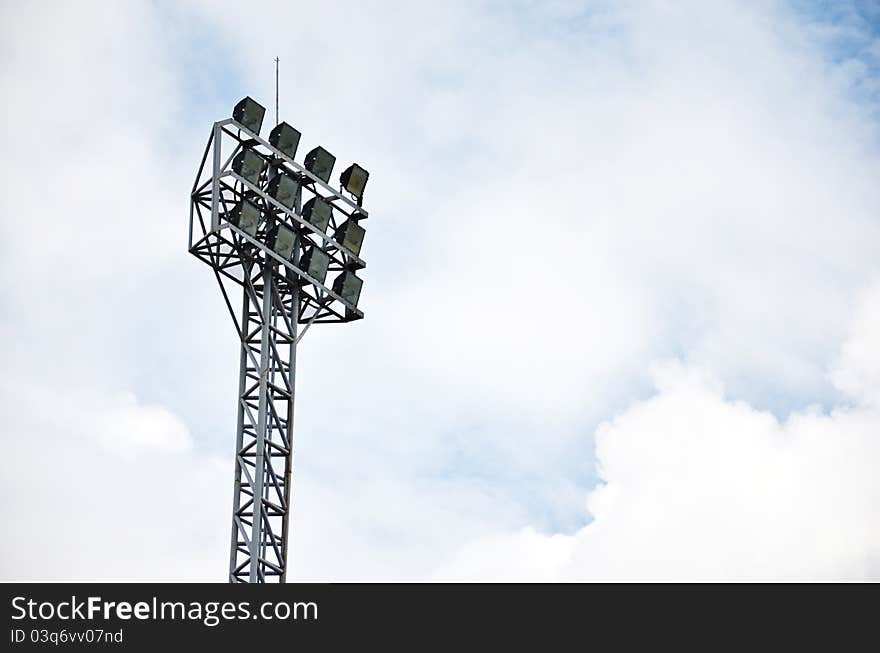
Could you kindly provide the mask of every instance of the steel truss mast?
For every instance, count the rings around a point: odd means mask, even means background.
[[[305,252],[316,247],[329,257],[326,273],[351,273],[366,266],[365,262],[335,238],[343,221],[367,218],[359,199],[333,187],[233,118],[215,122],[191,193],[188,251],[212,268],[241,342],[238,394],[233,509],[229,569],[230,582],[285,582],[288,570],[296,360],[297,345],[313,323],[346,322],[363,318],[363,312],[351,301],[299,266]],[[304,199],[319,198],[332,206],[330,224],[322,230],[303,218]],[[272,196],[270,181],[279,174],[296,180],[298,190],[292,208]],[[263,164],[258,178],[247,179],[235,170],[234,161],[245,149],[258,155]],[[273,233],[281,225],[296,233],[296,245],[289,259],[271,246]],[[247,230],[235,218],[244,201],[259,209],[259,226]]]

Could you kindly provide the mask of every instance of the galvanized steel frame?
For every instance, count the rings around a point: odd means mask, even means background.
[[[188,251],[212,267],[241,342],[239,376],[233,508],[229,569],[229,582],[285,582],[287,576],[293,448],[293,425],[297,344],[313,323],[350,321],[363,318],[363,312],[299,268],[299,246],[293,260],[285,260],[264,243],[272,222],[286,224],[304,240],[319,246],[331,256],[330,272],[364,268],[364,261],[302,218],[303,193],[323,198],[335,208],[330,231],[356,212],[361,220],[368,214],[357,204],[232,119],[215,122],[191,193]],[[303,184],[294,209],[288,209],[265,193],[265,175],[255,186],[231,170],[232,160],[246,146],[265,159],[268,173],[282,172],[296,177]],[[233,207],[243,198],[260,204],[266,217],[254,238],[227,220]],[[240,313],[234,308],[234,296],[239,286],[242,294]],[[224,160],[224,144],[229,152]]]

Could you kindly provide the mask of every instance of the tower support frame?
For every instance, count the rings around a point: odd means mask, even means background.
[[[330,272],[362,268],[367,265],[326,233],[316,229],[302,217],[303,194],[320,197],[334,207],[330,232],[356,212],[359,219],[367,217],[366,210],[232,119],[215,122],[191,192],[188,251],[212,268],[237,332],[240,346],[232,521],[228,575],[229,582],[283,582],[287,580],[293,469],[293,426],[297,345],[313,323],[346,322],[363,318],[362,311],[298,267],[303,246],[320,246],[331,258]],[[266,183],[272,175],[283,173],[295,177],[302,186],[293,208],[284,207],[266,192]],[[232,170],[232,161],[243,148],[251,148],[268,163],[259,183],[252,184]],[[286,260],[267,245],[269,226],[280,223],[295,231],[299,240],[293,256]],[[262,225],[254,236],[242,231],[231,217],[243,199],[261,206]],[[236,292],[241,292],[241,302],[235,302]]]

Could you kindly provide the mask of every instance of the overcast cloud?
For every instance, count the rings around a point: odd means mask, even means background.
[[[210,271],[186,252],[188,195],[209,130],[245,94],[272,106],[275,56],[281,59],[281,117],[303,131],[300,152],[324,144],[343,166],[354,159],[370,170],[362,322],[311,329],[300,350],[293,499],[293,577],[298,580],[547,579],[703,580],[880,579],[880,296],[880,5],[875,2],[645,2],[385,3],[81,2],[0,4],[0,76],[4,191],[0,196],[0,332],[2,336],[0,517],[7,526],[0,563],[2,580],[224,580],[231,514],[237,351],[234,330]]]

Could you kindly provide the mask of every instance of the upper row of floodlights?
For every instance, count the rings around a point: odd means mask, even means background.
[[[233,117],[236,121],[254,134],[259,135],[266,109],[250,97],[246,97],[234,106]],[[269,143],[291,159],[294,159],[301,136],[300,132],[285,122],[280,122],[272,130],[269,136]],[[328,185],[336,159],[335,156],[319,145],[305,156],[304,166],[307,170]],[[369,176],[369,172],[355,162],[343,171],[339,178],[341,186],[355,197],[358,206],[362,205],[364,191]]]

